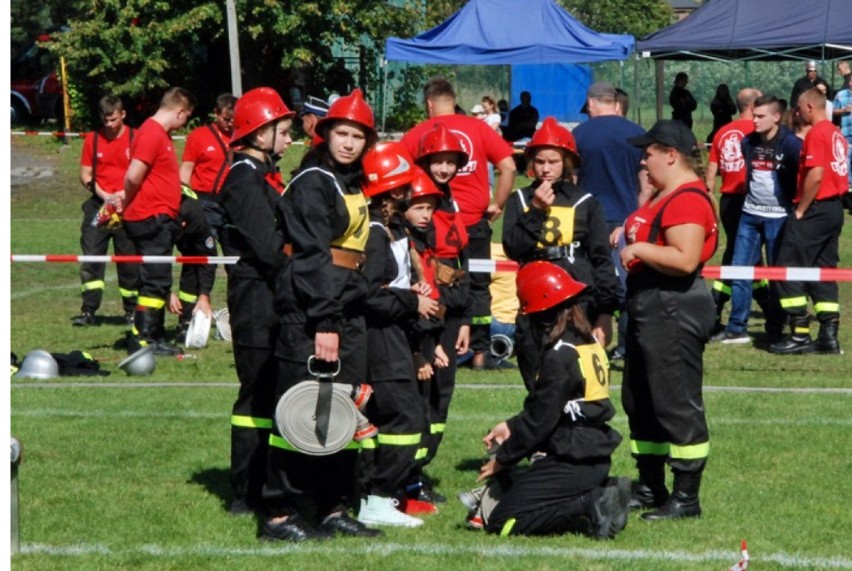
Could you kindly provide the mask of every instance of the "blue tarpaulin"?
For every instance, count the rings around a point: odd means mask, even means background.
[[[852,0],[727,0],[708,0],[688,17],[637,42],[637,50],[658,59],[701,59],[744,60],[817,59],[822,60],[849,57],[852,53]]]
[[[532,95],[532,103],[539,111],[540,120],[552,115],[562,122],[579,122],[587,118],[579,112],[586,100],[586,92],[592,81],[592,71],[588,66],[576,64],[546,64],[544,65],[512,65],[511,94],[511,101],[515,102],[520,101],[520,91],[529,91]]]
[[[579,23],[553,0],[470,0],[465,6],[443,23],[411,39],[389,38],[386,42],[386,60],[418,63],[476,65],[500,65],[566,63],[586,63],[626,59],[633,52],[634,38],[629,35],[603,34],[594,31]]]

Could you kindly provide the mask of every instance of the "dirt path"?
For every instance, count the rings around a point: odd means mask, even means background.
[[[12,188],[54,176],[59,157],[54,154],[45,154],[35,155],[25,146],[17,143],[14,136],[10,147],[11,154],[10,161],[10,175]]]

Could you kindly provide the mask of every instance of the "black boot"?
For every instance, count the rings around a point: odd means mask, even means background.
[[[643,514],[641,518],[647,521],[700,517],[701,509],[698,495],[702,473],[688,473],[674,470],[674,486],[673,491],[667,502],[657,509]]]
[[[791,334],[780,341],[769,346],[769,352],[775,354],[799,354],[812,353],[814,350],[814,344],[809,332],[809,317],[806,315],[803,316],[795,315],[790,317]]]
[[[669,494],[665,484],[665,457],[652,455],[640,455],[636,459],[639,476],[639,481],[634,488],[629,503],[629,509],[634,510],[656,508],[661,506],[669,499]]]
[[[156,310],[137,307],[134,317],[134,324],[133,326],[134,336],[141,346],[153,345],[154,349],[154,355],[160,355],[173,356],[183,354],[180,348],[167,344],[158,336],[158,332],[165,313],[164,309]]]
[[[814,346],[817,353],[826,354],[840,354],[841,352],[838,337],[839,319],[825,321],[820,323],[820,328],[818,336]]]

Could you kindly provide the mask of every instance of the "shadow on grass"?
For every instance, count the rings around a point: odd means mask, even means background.
[[[207,468],[193,473],[187,483],[197,484],[201,486],[210,494],[217,497],[221,502],[223,510],[227,511],[234,496],[230,481],[229,468]]]
[[[484,462],[483,458],[469,458],[459,461],[455,466],[455,470],[462,472],[466,471],[479,473],[480,469]]]

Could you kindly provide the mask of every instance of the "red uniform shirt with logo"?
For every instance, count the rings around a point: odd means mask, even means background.
[[[704,228],[705,238],[701,253],[701,262],[704,263],[712,257],[716,249],[718,230],[714,211],[708,199],[695,192],[681,192],[682,189],[695,188],[706,192],[706,186],[698,180],[680,186],[668,196],[652,206],[650,199],[625,220],[625,238],[628,244],[639,242],[648,241],[653,221],[664,207],[659,230],[655,244],[666,245],[665,230],[671,227],[686,224],[698,224]],[[629,269],[630,274],[639,271],[643,264],[638,264]]]
[[[793,202],[798,203],[802,197],[804,181],[811,169],[817,167],[823,167],[823,175],[815,199],[822,200],[841,196],[847,192],[848,183],[847,142],[839,130],[828,119],[819,122],[811,128],[805,138],[800,157],[797,192]]]
[[[420,140],[425,133],[432,129],[435,123],[442,122],[461,140],[462,146],[470,158],[467,164],[450,182],[452,197],[459,205],[462,220],[465,226],[473,226],[481,220],[491,200],[491,191],[488,178],[488,162],[495,164],[512,155],[512,147],[495,132],[485,121],[464,115],[453,114],[433,117],[415,126],[404,135],[401,141],[413,156],[417,156]]]
[[[229,169],[227,151],[229,137],[221,133],[216,125],[212,124],[196,128],[188,136],[181,161],[194,163],[190,181],[191,188],[197,192],[218,194]]]
[[[720,192],[724,194],[746,194],[746,170],[744,157],[741,148],[741,143],[744,138],[755,130],[753,120],[739,119],[722,127],[714,136],[709,155],[709,162],[716,162],[722,180]]]
[[[172,218],[176,218],[180,207],[181,195],[178,163],[172,139],[162,126],[152,119],[147,119],[137,132],[131,147],[131,158],[144,162],[149,168],[137,192],[124,210],[123,218],[128,221],[138,221],[161,214],[165,214]]]
[[[87,133],[84,140],[80,165],[86,167],[94,167],[94,174],[96,182],[101,189],[110,194],[123,190],[125,174],[130,163],[130,128],[125,126],[123,132],[113,140],[106,139],[99,131]],[[95,165],[94,156],[94,145],[95,137],[97,137],[97,160]]]

